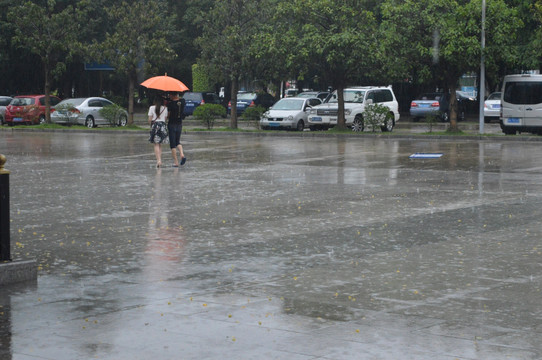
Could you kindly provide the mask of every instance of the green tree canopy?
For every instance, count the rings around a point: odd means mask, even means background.
[[[40,6],[30,1],[26,1],[12,6],[9,11],[8,16],[14,29],[13,42],[15,46],[22,47],[35,54],[41,59],[45,78],[44,91],[46,98],[46,121],[50,123],[50,104],[51,78],[60,75],[65,69],[66,65],[65,61],[69,59],[77,48],[76,41],[76,36],[79,24],[75,5],[69,5],[62,10],[57,10],[57,2],[53,0],[47,0],[44,6]]]
[[[162,0],[138,0],[129,2],[124,1],[109,8],[110,20],[115,23],[113,33],[107,33],[103,42],[95,44],[94,56],[103,61],[108,61],[117,71],[125,74],[128,79],[128,102],[129,124],[133,124],[134,100],[134,92],[139,73],[143,74],[148,73],[157,66],[177,56],[168,45],[168,34],[172,31],[174,18],[166,13],[166,2]]]
[[[211,9],[201,14],[197,21],[202,30],[202,35],[196,40],[201,50],[200,60],[210,68],[215,67],[223,75],[225,79],[231,81],[231,113],[230,128],[237,128],[237,113],[236,104],[240,78],[250,72],[251,56],[251,43],[254,39],[260,25],[261,9],[265,9],[268,0],[217,0]]]
[[[423,82],[436,77],[450,94],[451,102],[450,129],[457,130],[457,101],[455,92],[460,76],[466,73],[479,70],[481,55],[481,23],[482,7],[481,0],[468,1],[446,0],[407,0],[399,2],[395,0],[387,0],[383,7],[383,19],[382,28],[386,36],[382,44],[386,54],[386,59],[391,59],[391,68],[408,78],[417,73],[418,80]],[[499,61],[512,61],[515,53],[515,34],[521,23],[515,10],[507,6],[505,0],[493,0],[488,2],[486,14],[486,41],[485,56],[489,70],[495,70]]]
[[[292,67],[297,65],[301,72],[308,72],[308,64],[315,66],[325,79],[338,91],[339,112],[337,127],[345,128],[343,89],[352,82],[358,80],[368,73],[375,72],[380,58],[378,50],[377,22],[373,13],[366,10],[362,1],[304,0],[296,0],[289,2],[281,2],[278,15],[293,19],[287,32],[275,35],[285,38],[281,41],[289,47],[285,51]]]

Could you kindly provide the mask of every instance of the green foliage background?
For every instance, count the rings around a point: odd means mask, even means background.
[[[198,64],[194,64],[192,67],[193,80],[192,85],[192,91],[197,92],[203,92],[212,91],[213,89],[206,67],[203,65]]]
[[[0,95],[53,92],[65,97],[106,95],[125,97],[130,114],[139,103],[132,101],[140,83],[149,77],[166,73],[192,86],[194,91],[214,90],[219,86],[226,86],[226,102],[236,95],[238,89],[267,88],[279,91],[281,82],[294,80],[298,87],[323,88],[365,84],[381,85],[398,84],[403,91],[398,97],[413,96],[424,89],[452,89],[458,85],[458,77],[465,73],[478,73],[480,57],[481,0],[370,0],[348,1],[312,0],[50,0],[0,1],[0,79]],[[486,61],[488,88],[496,89],[505,74],[540,68],[542,57],[542,0],[487,0],[485,57]],[[84,64],[91,61],[106,61],[115,66],[116,71],[84,71]]]

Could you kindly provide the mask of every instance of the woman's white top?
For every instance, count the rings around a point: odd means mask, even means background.
[[[166,122],[167,117],[168,113],[167,107],[163,105],[160,108],[160,114],[158,118],[156,116],[155,109],[155,105],[151,105],[149,109],[148,116],[151,117],[151,121],[159,121]]]

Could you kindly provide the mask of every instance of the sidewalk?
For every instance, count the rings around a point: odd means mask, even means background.
[[[430,125],[422,121],[418,122],[412,122],[410,117],[402,117],[397,123],[393,132],[402,134],[406,133],[417,134],[415,133],[441,132],[446,131],[450,124],[441,122]],[[465,122],[459,122],[458,126],[461,131],[471,134],[479,134],[479,122],[475,118],[470,118]],[[183,121],[183,127],[186,129],[205,129],[206,125],[190,116]],[[500,125],[496,122],[484,123],[484,134],[501,135],[505,136],[500,129]],[[146,114],[140,113],[134,114],[134,124],[144,127],[148,126]],[[255,122],[249,123],[238,118],[238,129],[254,130],[259,129]],[[229,118],[215,119],[214,129],[229,128],[230,122]],[[309,131],[307,128],[305,131]]]

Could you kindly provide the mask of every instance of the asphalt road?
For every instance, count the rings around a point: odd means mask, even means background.
[[[36,259],[39,276],[37,282],[5,286],[0,291],[0,359],[399,359],[433,360],[438,359],[542,359],[542,265],[542,144],[527,137],[492,137],[482,140],[456,138],[344,136],[265,136],[247,133],[183,133],[187,163],[182,167],[157,169],[146,133],[104,132],[41,132],[0,130],[0,152],[8,157],[6,168],[11,171],[12,253],[14,260]],[[435,159],[411,159],[413,153],[443,154]],[[166,165],[172,155],[164,151]]]

